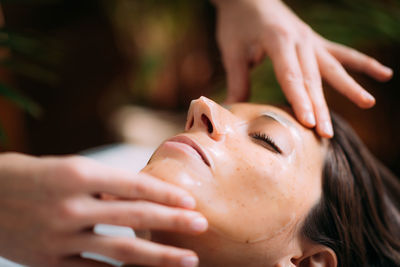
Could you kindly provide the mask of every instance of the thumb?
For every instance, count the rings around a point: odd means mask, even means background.
[[[249,74],[249,67],[245,56],[241,55],[237,53],[233,53],[225,57],[224,63],[227,76],[227,97],[225,101],[226,104],[242,101],[246,101],[249,96],[250,85]]]

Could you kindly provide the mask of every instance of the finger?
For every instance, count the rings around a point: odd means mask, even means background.
[[[186,191],[174,185],[167,183],[145,173],[135,174],[107,168],[97,174],[99,174],[93,180],[91,184],[91,190],[94,194],[96,192],[107,193],[121,198],[134,199],[139,199],[151,201],[171,206],[193,209],[195,207],[196,203],[193,197]]]
[[[280,85],[289,102],[292,106],[295,114],[299,121],[304,125],[308,127],[312,127],[315,126],[315,119],[313,113],[313,109],[308,95],[305,88],[302,73],[299,64],[295,46],[294,43],[281,43],[275,47],[275,53],[271,54],[271,58],[274,66],[274,70]]]
[[[328,108],[324,95],[323,91],[321,78],[315,53],[314,48],[312,44],[308,42],[304,42],[297,47],[299,61],[302,71],[303,75],[304,83],[312,104],[316,121],[316,130],[319,135],[323,137],[329,138],[333,136],[333,130]]]
[[[149,241],[136,238],[112,237],[101,236],[91,234],[93,235],[82,235],[71,240],[66,243],[66,248],[74,253],[88,252],[98,254],[129,264],[134,264],[154,266],[197,266],[199,260],[193,251],[172,247],[159,244]],[[182,265],[186,263],[188,265]]]
[[[385,66],[380,63],[375,59],[360,52],[354,49],[338,44],[331,42],[326,42],[326,46],[329,52],[340,62],[345,66],[357,71],[365,73],[379,81],[387,81],[392,77],[393,73],[392,69]]]
[[[250,84],[249,79],[249,69],[247,59],[241,48],[236,49],[226,49],[223,53],[223,61],[225,68],[227,76],[227,97],[225,101],[228,104],[240,101],[244,101],[248,99],[249,95]]]
[[[173,208],[154,203],[143,201],[127,202],[129,201],[96,201],[97,203],[91,207],[90,211],[87,211],[86,222],[87,225],[93,225],[98,223],[125,226],[131,227],[136,230],[159,230],[172,231],[193,234],[197,234],[206,231],[208,227],[208,222],[200,213],[192,211],[177,208]]]
[[[85,259],[80,256],[71,256],[73,257],[68,257],[61,261],[63,262],[60,263],[60,267],[72,267],[70,266],[79,267],[107,267],[114,266],[109,264],[108,264],[89,259]]]
[[[249,63],[249,67],[250,69],[255,66],[261,63],[264,59],[266,55],[265,56],[265,51],[263,47],[260,45],[251,45],[249,49],[249,59],[250,59]]]
[[[339,62],[328,52],[322,48],[317,51],[317,56],[320,69],[322,75],[335,89],[344,95],[357,105],[362,108],[368,108],[372,107],[375,103],[375,98],[365,90],[350,76]]]

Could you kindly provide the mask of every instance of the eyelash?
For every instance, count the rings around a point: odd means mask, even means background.
[[[250,134],[251,137],[257,140],[259,140],[270,146],[276,153],[282,154],[282,152],[279,148],[271,138],[271,137],[265,134],[266,133],[257,132],[255,133]]]

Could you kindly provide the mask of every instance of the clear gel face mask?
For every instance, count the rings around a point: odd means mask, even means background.
[[[230,112],[214,103],[200,99],[192,105],[192,116],[207,115],[220,136],[211,138],[207,129],[199,120],[183,134],[195,140],[209,156],[210,166],[205,165],[202,160],[172,145],[161,146],[155,153],[153,159],[143,171],[186,190],[194,196],[197,202],[196,209],[208,219],[210,230],[223,239],[244,243],[254,243],[272,239],[285,232],[289,232],[319,199],[321,191],[320,179],[323,160],[321,146],[312,131],[303,128],[285,112],[275,107],[261,105],[243,104],[232,105]],[[266,132],[278,144],[284,153],[275,153],[253,142],[250,135],[254,131]],[[267,114],[268,118],[257,119]]]

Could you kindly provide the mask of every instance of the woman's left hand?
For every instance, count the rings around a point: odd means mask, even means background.
[[[333,132],[328,109],[323,92],[321,78],[325,79],[334,88],[362,108],[371,108],[375,103],[375,99],[354,80],[346,71],[343,66],[365,73],[380,81],[385,81],[391,78],[392,70],[382,65],[378,61],[355,50],[329,41],[320,36],[301,20],[280,0],[214,0],[218,9],[218,23],[217,36],[223,58],[223,62],[227,73],[228,87],[227,102],[242,101],[247,99],[249,92],[249,68],[260,63],[266,55],[271,58],[278,81],[285,95],[292,106],[299,121],[307,127],[316,127],[318,134],[324,137],[332,137]]]

